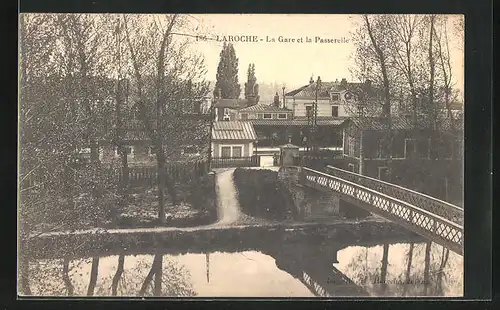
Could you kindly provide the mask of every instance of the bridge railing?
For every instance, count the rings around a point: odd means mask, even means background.
[[[463,208],[427,195],[414,191],[404,187],[377,179],[351,172],[328,165],[325,169],[327,174],[335,176],[351,182],[356,183],[385,194],[408,203],[419,208],[426,210],[445,218],[458,224],[463,225],[464,213]]]
[[[300,178],[301,181],[304,185],[326,191],[335,191],[354,201],[361,202],[365,209],[393,221],[450,249],[460,254],[463,254],[463,226],[460,225],[434,213],[391,196],[339,177],[317,171],[307,168],[302,168]]]

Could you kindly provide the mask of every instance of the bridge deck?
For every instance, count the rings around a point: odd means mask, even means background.
[[[398,224],[439,244],[444,246],[461,255],[463,254],[463,226],[455,221],[451,220],[445,217],[450,217],[455,220],[458,216],[460,208],[453,206],[446,210],[453,210],[448,213],[445,209],[435,213],[421,206],[427,203],[432,206],[433,210],[439,207],[438,203],[441,203],[442,208],[447,208],[449,204],[440,201],[431,197],[423,195],[417,199],[405,199],[414,203],[407,202],[387,194],[345,179],[341,177],[321,172],[307,168],[301,168],[300,182],[305,185],[322,191],[333,192],[340,194],[342,198],[368,211],[381,216]],[[395,190],[396,196],[402,196],[404,189],[396,186]],[[408,190],[407,197],[414,197],[419,193]],[[383,186],[390,184],[384,182]]]

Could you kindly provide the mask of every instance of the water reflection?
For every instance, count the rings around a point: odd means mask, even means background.
[[[77,259],[62,259],[38,260],[30,263],[30,290],[33,296],[106,296],[227,297],[239,296],[256,297],[269,297],[356,296],[463,296],[463,266],[462,257],[433,243],[390,243],[368,246],[346,245],[330,243],[319,244],[282,242],[265,245],[253,250],[243,250],[235,247],[234,251],[213,251],[185,253],[173,253],[164,249],[146,254],[129,255],[125,254]]]

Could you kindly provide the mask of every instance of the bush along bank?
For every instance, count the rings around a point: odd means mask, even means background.
[[[290,192],[278,178],[278,173],[270,170],[257,170],[238,168],[234,170],[233,179],[238,195],[239,202],[243,212],[251,216],[280,221],[288,219],[295,219],[297,214]]]
[[[215,178],[213,172],[186,183],[179,183],[175,184],[176,191],[180,205],[173,205],[168,194],[166,196],[165,211],[167,219],[166,224],[160,225],[158,218],[158,197],[157,187],[152,187],[132,188],[129,197],[129,202],[125,208],[121,210],[116,221],[106,227],[109,228],[130,228],[162,226],[181,227],[186,227],[204,225],[214,222],[217,218],[215,184]]]

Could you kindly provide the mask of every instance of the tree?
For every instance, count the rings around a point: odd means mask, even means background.
[[[392,143],[393,137],[391,108],[392,104],[393,80],[392,59],[390,51],[391,46],[388,37],[386,33],[390,26],[390,22],[385,15],[363,15],[354,34],[354,42],[356,46],[356,51],[354,56],[355,66],[352,71],[360,80],[364,81],[369,80],[376,90],[378,88],[377,100],[371,100],[372,105],[364,105],[363,110],[364,116],[379,117],[384,124],[383,138],[381,142],[386,156],[386,165],[388,168],[388,177],[390,182],[392,174]]]
[[[158,216],[161,223],[165,223],[165,200],[164,191],[166,187],[174,205],[179,203],[173,182],[165,173],[166,161],[168,152],[178,147],[185,139],[184,135],[190,123],[183,119],[184,107],[184,102],[194,102],[204,97],[208,91],[208,86],[202,77],[206,74],[203,59],[198,55],[194,55],[188,51],[188,41],[176,42],[172,39],[174,27],[182,27],[183,19],[177,15],[170,15],[158,17],[145,17],[134,15],[125,15],[124,20],[125,32],[134,82],[133,86],[135,105],[139,110],[142,124],[155,150],[158,176]]]
[[[245,99],[255,99],[257,104],[257,98],[259,98],[259,92],[258,85],[256,82],[257,80],[255,74],[255,64],[249,64],[248,70],[247,73],[247,81],[245,84]]]
[[[216,82],[214,92],[214,97],[219,97],[225,99],[238,99],[240,95],[241,90],[238,81],[238,59],[235,52],[233,45],[230,43],[227,44],[224,42],[222,50],[220,54],[220,59],[217,70],[216,78]]]
[[[274,106],[279,107],[280,105],[280,99],[277,91],[274,97],[273,102]]]
[[[91,108],[91,115],[80,105],[82,96],[79,94],[81,78],[77,73],[81,69],[76,46],[79,38],[73,35],[75,23],[67,23],[67,16],[47,14],[22,14],[20,18],[20,131],[20,167],[19,176],[20,200],[19,208],[20,234],[20,291],[25,294],[31,294],[28,281],[31,277],[27,266],[32,254],[42,250],[31,247],[31,241],[43,233],[58,230],[76,230],[90,225],[99,226],[107,219],[115,201],[114,181],[98,165],[82,166],[77,163],[78,150],[88,144],[88,131],[91,126],[98,127],[105,124],[103,115],[108,112],[106,104],[99,104],[107,99],[106,87],[95,87],[94,92],[86,97]],[[96,78],[97,72],[92,71],[92,75],[87,75],[88,86],[97,84],[106,85],[106,80]],[[80,17],[76,15],[73,21],[78,22]],[[58,36],[61,31],[66,37]],[[100,47],[93,47],[100,51]]]

